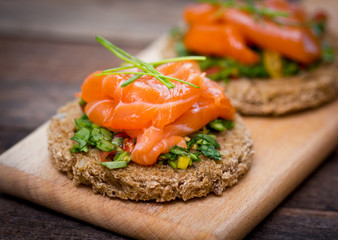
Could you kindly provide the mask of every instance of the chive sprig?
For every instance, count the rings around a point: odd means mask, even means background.
[[[99,36],[96,36],[97,41],[113,53],[119,58],[125,62],[129,66],[123,66],[115,68],[107,69],[96,75],[126,74],[135,74],[121,85],[121,87],[127,86],[138,79],[143,75],[147,75],[152,76],[162,83],[170,90],[176,86],[169,80],[173,80],[198,88],[200,87],[191,83],[177,78],[166,76],[159,72],[155,67],[164,63],[180,61],[184,61],[191,60],[199,61],[206,60],[206,57],[202,56],[178,57],[176,58],[166,59],[159,61],[147,63],[135,57],[121,49],[116,46],[104,38]],[[125,70],[136,68],[143,71],[137,72],[130,71],[132,72],[122,71]]]
[[[245,11],[256,16],[258,20],[263,20],[264,17],[269,19],[273,21],[277,21],[276,19],[279,17],[286,17],[291,16],[289,12],[277,10],[269,8],[262,6],[257,6],[257,5],[254,0],[245,0],[241,1],[231,0],[195,0],[198,2],[207,3],[212,5],[221,6],[220,11],[216,12],[219,17],[222,13],[223,14],[225,9],[230,7]]]

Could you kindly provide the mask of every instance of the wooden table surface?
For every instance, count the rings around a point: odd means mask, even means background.
[[[103,69],[119,64],[119,60],[95,42],[94,35],[99,34],[105,36],[119,46],[133,54],[137,53],[162,34],[168,31],[170,27],[176,24],[181,14],[180,9],[191,1],[173,0],[160,1],[150,0],[141,1],[75,0],[62,1],[22,0],[8,1],[0,0],[0,114],[0,154],[26,136],[53,115],[58,107],[73,99],[85,75],[97,69]],[[248,235],[246,239],[338,239],[338,149],[336,149],[310,177],[306,180],[261,223]],[[77,239],[129,239],[125,237],[58,213],[24,200],[0,193],[0,239],[54,239],[58,238]]]

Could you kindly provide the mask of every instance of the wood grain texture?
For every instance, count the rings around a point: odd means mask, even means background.
[[[252,231],[245,239],[257,239],[261,240],[282,239],[336,239],[338,228],[338,224],[337,219],[331,214],[338,206],[335,202],[337,191],[333,191],[332,186],[338,186],[338,151],[336,151],[303,183],[275,210]],[[24,200],[20,199],[0,193],[0,238],[3,239],[19,239],[85,239],[115,239],[124,240],[129,238],[72,218]],[[284,213],[294,209],[297,209],[297,215],[286,215]],[[317,208],[322,209],[320,214],[313,214],[307,209],[316,210]]]
[[[75,31],[62,32],[62,24],[56,32],[46,19],[58,21],[63,24],[67,22],[65,18],[60,22],[58,17],[63,10],[61,6],[67,6],[65,1],[54,2],[48,1],[51,6],[60,5],[52,8],[40,0],[30,0],[28,1],[0,1],[1,7],[0,50],[1,54],[0,63],[0,96],[1,112],[2,116],[0,126],[0,153],[7,149],[50,117],[57,108],[73,97],[73,89],[77,90],[84,75],[88,72],[106,64],[113,65],[117,62],[104,50],[93,44],[92,36],[93,30],[87,27],[87,33],[81,29],[87,38]],[[336,239],[338,226],[336,215],[338,207],[338,200],[337,190],[333,187],[338,185],[337,178],[338,156],[337,149],[335,154],[330,156],[318,170],[274,211],[248,235],[247,239]],[[125,237],[112,233],[42,207],[4,194],[0,194],[0,239],[37,239],[49,238],[74,239],[127,239]],[[162,26],[152,30],[154,35],[140,40],[128,37],[128,31],[124,32],[124,37],[112,36],[109,37],[132,53],[136,53],[155,37],[159,35],[176,23],[176,19],[167,16],[166,20],[157,23]],[[336,1],[329,0],[317,1],[307,0],[315,7],[311,9],[326,8],[332,13],[331,20],[336,18]],[[167,1],[159,1],[152,9],[156,11],[163,3],[168,9],[175,5],[176,15],[185,2],[179,6]],[[16,21],[13,29],[3,27],[11,16],[11,12],[15,16],[24,14],[25,22],[17,18],[10,21]],[[144,26],[147,22],[144,17],[139,17],[136,25],[130,24],[129,32],[140,26]],[[18,91],[20,99],[16,104],[8,105],[8,97]],[[75,20],[85,7],[77,9],[69,21]],[[42,3],[40,10],[41,14],[32,8],[31,1],[37,5]],[[97,16],[91,20],[97,23],[92,26],[100,25],[101,17]],[[125,1],[127,6],[123,9],[128,9],[128,5],[132,5],[134,1]],[[10,4],[12,10],[8,11],[3,4]],[[132,18],[121,10],[117,10],[125,17]],[[81,20],[73,28],[81,28]],[[47,92],[51,92],[54,97],[50,100]],[[35,107],[42,103],[39,113]],[[338,29],[334,27],[336,21],[332,21],[333,31]],[[93,6],[103,1],[93,1]],[[28,91],[22,96],[22,88]],[[31,26],[35,22],[40,21],[39,25]],[[21,12],[17,11],[15,7],[21,7]],[[106,28],[117,28],[106,24]],[[48,33],[43,29],[50,28]],[[76,1],[66,1],[72,4]],[[52,13],[55,17],[49,18]],[[111,22],[113,26],[117,22]],[[49,56],[55,56],[53,60]],[[63,68],[63,72],[57,71]],[[21,110],[15,110],[18,106]]]
[[[248,237],[248,239],[293,239],[293,236],[306,236],[307,239],[319,239],[325,236],[332,236],[326,239],[334,239],[337,227],[336,222],[330,212],[338,210],[337,193],[332,187],[337,185],[338,181],[336,173],[338,165],[338,154],[331,156],[331,164],[327,162],[324,164],[325,168],[317,170],[317,175],[311,177],[307,183],[299,189],[281,206],[259,225]],[[68,226],[76,225],[72,232],[75,238],[91,239],[98,235],[100,239],[109,239],[116,236],[100,228],[91,227],[84,222],[78,221],[61,214],[51,213],[51,211],[45,213],[46,209],[34,204],[29,204],[18,199],[4,195],[0,199],[0,210],[2,213],[0,221],[7,224],[0,224],[0,235],[5,239],[11,239],[13,232],[19,239],[21,235],[29,238],[42,238],[46,234],[52,238],[59,236],[66,239],[70,235]],[[30,91],[29,96],[38,96],[39,101],[48,99],[48,91],[52,91],[54,95],[59,94],[61,98],[54,97],[52,101],[48,101],[48,104],[44,104],[41,110],[44,114],[35,115],[33,106],[29,104],[25,106],[31,111],[18,111],[18,115],[14,118],[6,114],[2,122],[6,127],[1,128],[0,134],[1,138],[2,149],[7,149],[12,145],[30,132],[35,126],[51,116],[57,107],[61,105],[67,101],[67,92],[69,100],[73,98],[73,91],[77,84],[64,83],[64,90],[61,84],[56,79],[48,83],[43,83],[44,78],[40,76],[41,72],[34,71],[34,76],[32,80],[36,79],[41,84],[33,84]],[[30,85],[18,77],[14,79],[18,84],[12,84],[11,87],[13,93],[18,90],[23,86]],[[285,216],[284,213],[285,208],[290,209],[297,208],[299,211],[299,216],[295,217]],[[53,51],[61,51],[65,43],[50,42],[50,46],[57,45],[61,47],[53,47]],[[32,53],[40,46],[40,42],[35,43],[28,40]],[[47,232],[46,228],[46,218],[55,227],[54,231]],[[26,39],[21,41],[15,41],[11,44],[7,42],[7,46],[13,48],[19,42],[25,43]],[[307,209],[318,210],[322,210],[321,215],[312,214]],[[4,110],[9,111],[11,107],[2,102]],[[81,60],[84,63],[88,60],[77,57],[78,64],[81,65]],[[23,96],[21,100],[24,103],[32,101],[30,97],[26,100]],[[2,88],[2,94],[8,94],[8,88]],[[7,66],[15,66],[17,62],[12,62]],[[97,61],[104,65],[103,60],[99,58]],[[77,79],[73,77],[70,82],[77,82]],[[319,221],[323,221],[321,225],[313,224]],[[117,239],[125,239],[124,237],[117,235]],[[0,76],[6,74],[6,71],[1,71]],[[35,214],[27,214],[27,211],[31,211]],[[24,76],[24,72],[16,74],[21,74],[22,79]],[[291,227],[299,225],[304,226],[295,228]],[[41,51],[42,59],[46,59]],[[71,68],[67,74],[71,76]],[[86,52],[92,54],[91,50]],[[325,216],[325,211],[329,214]],[[36,223],[34,226],[30,222]],[[19,52],[15,55],[19,56]],[[35,120],[31,120],[32,116]],[[20,124],[16,123],[20,120]],[[13,204],[9,204],[10,200]]]
[[[98,45],[86,44],[76,44],[64,42],[59,43],[41,40],[22,40],[14,38],[0,38],[0,53],[6,57],[0,58],[0,76],[2,93],[0,95],[0,112],[6,116],[6,118],[0,118],[0,124],[4,129],[13,128],[21,128],[24,126],[33,130],[39,126],[53,115],[58,107],[74,99],[74,94],[80,90],[81,83],[88,73],[92,72],[98,69],[105,69],[120,63],[120,59],[112,57],[111,53]],[[143,45],[139,47],[125,45],[131,54],[135,54]],[[86,68],[86,72],[81,70]]]
[[[101,239],[122,240],[131,239],[115,233],[114,236],[110,231],[97,227],[93,225],[56,212],[51,210],[21,199],[18,199],[12,196],[0,194],[1,198],[0,210],[2,214],[0,221],[0,239],[4,240],[11,239],[9,240],[18,239]],[[41,214],[41,209],[44,212]]]
[[[265,219],[244,239],[258,239],[262,240],[269,239],[336,239],[338,232],[338,225],[337,212],[338,204],[336,195],[338,191],[333,187],[338,185],[338,178],[337,174],[338,168],[338,148],[334,153],[303,183],[289,196]]]
[[[287,208],[282,208],[273,213],[269,221],[274,223],[269,230],[268,234],[264,234],[258,235],[262,230],[261,226],[258,226],[253,233],[248,236],[248,238],[267,239],[336,239],[338,232],[337,228],[338,224],[338,214],[335,212],[325,212],[320,211],[310,210],[305,211],[301,209]]]
[[[64,0],[56,1],[30,0],[28,5],[25,0],[16,0],[14,1],[0,1],[0,24],[3,34],[14,36],[22,36],[34,38],[38,36],[43,39],[63,40],[81,42],[94,42],[93,35],[103,35],[116,42],[128,42],[137,40],[140,43],[146,43],[160,36],[160,34],[167,32],[181,17],[181,13],[178,9],[189,3],[194,2],[191,0],[173,0],[166,2],[162,1],[144,0],[141,1],[129,0],[120,1],[116,0],[93,0],[71,1]],[[128,31],[128,29],[133,29],[133,31]]]
[[[256,157],[251,170],[237,186],[226,191],[221,198],[211,195],[205,198],[184,202],[180,201],[164,204],[159,204],[116,200],[93,194],[88,187],[75,187],[71,181],[53,168],[48,157],[46,133],[47,123],[8,151],[1,155],[0,186],[1,191],[29,200],[63,213],[122,234],[143,239],[155,238],[164,239],[201,239],[205,238],[222,239],[226,238],[233,239],[242,238],[285,198],[334,148],[338,139],[338,118],[336,114],[338,107],[338,100],[319,109],[277,119],[265,118],[245,118],[246,123],[252,131],[252,136],[255,143]],[[32,142],[40,142],[33,149],[31,145]]]

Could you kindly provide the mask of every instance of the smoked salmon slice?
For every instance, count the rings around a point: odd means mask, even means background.
[[[217,118],[234,119],[235,109],[225,96],[221,87],[204,76],[196,62],[192,61],[170,62],[155,68],[164,75],[180,79],[191,83],[199,87],[198,88],[172,80],[176,87],[169,89],[153,77],[145,75],[126,87],[120,85],[132,76],[127,74],[100,76],[100,72],[94,72],[86,78],[81,88],[81,96],[87,104],[85,108],[85,112],[93,123],[107,128],[113,131],[123,132],[137,141],[131,155],[131,160],[142,165],[151,165],[156,163],[158,156],[169,151],[170,147],[175,146],[187,147],[183,137],[197,131],[211,121]]]
[[[184,16],[185,20],[189,26],[184,37],[184,44],[188,50],[203,54],[233,58],[244,64],[253,64],[259,62],[259,56],[250,49],[248,45],[254,45],[264,49],[277,52],[291,59],[304,64],[309,64],[315,62],[321,55],[321,50],[319,40],[311,31],[307,24],[308,20],[305,13],[300,7],[285,0],[266,0],[255,3],[257,7],[267,8],[271,11],[281,11],[288,14],[287,16],[279,17],[274,21],[265,16],[258,20],[249,12],[238,7],[226,7],[202,3],[189,6],[184,10]]]
[[[187,31],[184,39],[184,43],[190,50],[206,55],[210,55],[222,57],[231,57],[245,64],[256,64],[259,60],[259,56],[247,46],[243,36],[236,26],[228,24],[200,24],[192,25]]]
[[[119,86],[131,76],[111,75],[99,78],[94,73],[87,78],[82,87],[82,98],[88,103],[85,110],[88,116],[93,122],[111,129],[138,129],[146,127],[152,124],[157,127],[162,128],[166,125],[172,122],[180,115],[190,108],[194,102],[196,102],[201,91],[201,89],[193,87],[183,83],[175,82],[176,87],[169,91],[166,87],[155,79],[147,76],[141,78],[134,83],[122,88]],[[199,66],[194,62],[180,62],[178,63],[169,63],[163,66],[157,68],[164,75],[181,79],[192,83],[198,86],[202,85],[204,74],[196,70]],[[93,88],[96,92],[92,91]]]

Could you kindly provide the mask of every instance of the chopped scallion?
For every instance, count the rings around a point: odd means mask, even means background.
[[[110,162],[101,162],[101,165],[107,167],[109,169],[114,169],[123,168],[127,167],[128,163],[125,161],[114,161]]]

